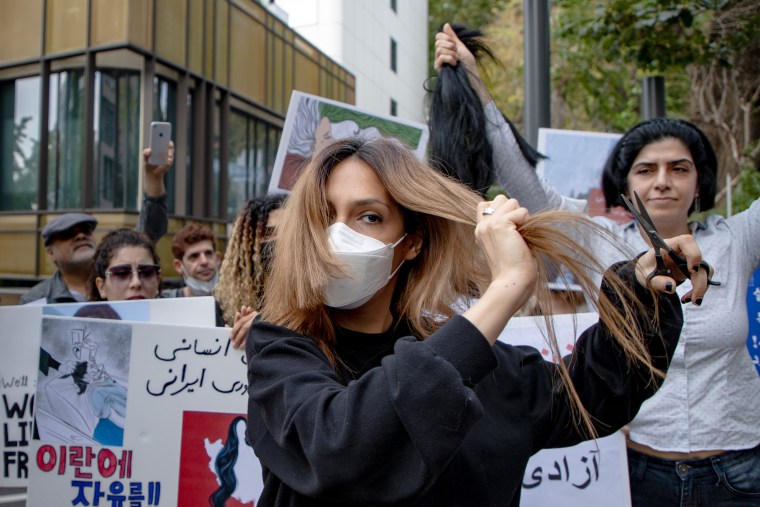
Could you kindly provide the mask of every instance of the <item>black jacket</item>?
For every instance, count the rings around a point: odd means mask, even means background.
[[[338,352],[349,356],[343,369],[357,379],[343,382],[312,339],[259,320],[253,323],[247,343],[249,378],[248,437],[264,469],[264,491],[257,506],[407,505],[422,506],[518,506],[522,479],[529,456],[544,448],[571,446],[585,439],[574,423],[564,389],[558,388],[557,368],[532,348],[498,343],[492,348],[470,321],[457,316],[423,342],[403,334],[403,326],[385,337],[343,332],[338,341]],[[586,409],[594,416],[600,436],[611,434],[633,418],[643,401],[656,391],[643,370],[630,370],[619,347],[612,341],[601,323],[584,332],[576,344],[576,359],[570,365],[571,377]],[[661,330],[652,329],[650,315],[639,318],[657,368],[665,369],[675,349],[682,324],[681,306],[676,295],[663,295],[659,301]],[[636,295],[650,307],[654,304],[647,290],[640,287],[633,278],[632,262],[615,266],[636,287]],[[382,340],[388,339],[388,353],[382,354]]]

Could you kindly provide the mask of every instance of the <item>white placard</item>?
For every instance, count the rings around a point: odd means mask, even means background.
[[[1,488],[26,487],[28,478],[28,448],[33,419],[32,411],[40,356],[40,343],[41,321],[43,315],[68,315],[83,314],[105,318],[119,318],[123,320],[173,323],[182,323],[187,325],[213,327],[215,323],[215,308],[213,297],[197,297],[99,303],[79,303],[44,305],[0,306],[0,340],[5,352],[0,355],[0,395],[3,403],[0,414],[0,427],[4,433],[0,443],[0,454],[3,458],[2,474],[0,478],[0,500],[3,493]]]
[[[244,443],[247,384],[244,352],[231,347],[228,329],[208,328],[59,317],[43,317],[42,346],[63,364],[76,365],[74,374],[71,367],[46,375],[39,372],[37,420],[41,439],[33,441],[27,506],[95,504],[96,500],[102,505],[208,505],[208,498],[218,489],[223,475],[218,469],[231,468],[235,477],[245,477],[232,488],[232,497],[246,505],[257,500],[263,486],[260,466],[251,448]],[[233,466],[229,458],[237,458]]]
[[[385,137],[397,140],[414,151],[421,160],[425,158],[429,133],[427,125],[390,116],[371,113],[351,105],[293,90],[291,97],[268,189],[270,193],[289,192],[304,164],[314,152],[329,141],[347,138],[353,136],[360,136],[368,138]]]
[[[615,499],[614,504],[623,507],[630,506],[630,492],[625,439],[621,431],[607,437],[582,443],[572,447],[542,450],[529,460],[523,480],[520,507],[540,507],[548,505],[560,505],[570,507],[605,507],[610,505],[610,499]],[[518,317],[511,320],[499,337],[500,341],[515,345],[527,345],[538,349],[547,361],[557,362],[545,340],[545,322],[543,317]],[[576,338],[586,329],[598,321],[598,313],[583,313],[574,315],[570,314],[554,316],[554,328],[561,354],[566,355],[572,352]]]

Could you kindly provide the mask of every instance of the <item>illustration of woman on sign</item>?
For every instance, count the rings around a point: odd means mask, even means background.
[[[205,450],[210,459],[209,467],[216,476],[219,487],[210,495],[209,500],[210,505],[218,507],[233,505],[254,505],[261,491],[260,485],[255,481],[251,481],[249,477],[260,477],[262,473],[260,464],[251,446],[246,443],[245,436],[248,421],[242,416],[237,416],[230,423],[226,441],[223,445],[220,439],[210,443],[208,438],[204,439]]]
[[[58,375],[40,373],[38,388],[37,425],[40,439],[45,441],[110,445],[119,446],[123,445],[127,400],[127,366],[128,356],[124,356],[129,343],[130,327],[120,324],[50,320],[45,319],[42,348],[50,351],[51,356],[64,359],[57,367]],[[59,338],[66,336],[65,342]]]

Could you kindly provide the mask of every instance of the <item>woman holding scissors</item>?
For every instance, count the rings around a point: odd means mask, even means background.
[[[697,127],[683,120],[659,118],[640,123],[627,132],[616,145],[604,168],[603,189],[608,206],[623,204],[621,194],[632,200],[638,193],[657,231],[664,239],[691,233],[722,285],[711,289],[705,296],[683,306],[685,325],[663,387],[645,404],[630,425],[628,441],[632,498],[634,506],[737,505],[759,505],[760,497],[760,381],[747,352],[748,321],[746,295],[748,281],[760,264],[760,199],[747,210],[727,219],[714,215],[701,222],[689,222],[691,212],[713,208],[716,190],[717,161],[711,143]],[[473,54],[448,25],[436,37],[436,69],[462,64],[486,115],[486,127],[493,152],[493,171],[498,184],[531,212],[547,209],[578,209],[576,200],[565,198],[536,175],[534,165],[521,152],[517,139],[481,81]],[[640,252],[650,248],[649,237],[635,220],[622,225],[598,216],[594,220],[605,226],[634,251]],[[618,260],[620,254],[602,244],[589,245],[606,266]],[[691,287],[688,281],[676,289],[684,304],[690,301],[684,294]]]
[[[248,437],[263,466],[265,487],[257,505],[295,506],[382,505],[455,506],[517,505],[527,459],[541,448],[572,445],[596,432],[607,434],[629,420],[659,383],[646,363],[664,365],[675,348],[680,329],[681,303],[664,285],[687,279],[681,271],[653,278],[651,291],[646,275],[657,268],[652,250],[634,260],[618,263],[605,273],[599,302],[601,319],[578,339],[573,356],[558,364],[545,362],[538,350],[496,341],[509,319],[529,298],[548,261],[582,278],[592,254],[568,239],[563,228],[590,223],[575,213],[546,213],[532,217],[514,200],[501,195],[489,202],[419,161],[410,150],[390,140],[353,138],[329,144],[314,156],[294,186],[277,233],[277,250],[272,269],[260,318],[253,322],[246,344],[249,386]],[[708,273],[699,268],[701,257],[692,236],[682,235],[668,243],[688,258],[695,299],[706,294]],[[465,293],[480,299],[459,316],[451,306]]]

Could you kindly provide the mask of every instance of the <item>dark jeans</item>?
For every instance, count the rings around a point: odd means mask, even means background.
[[[705,459],[674,461],[653,457],[628,449],[628,456],[632,505],[638,507],[673,506],[677,507],[760,506],[760,445],[752,449],[733,451]]]

